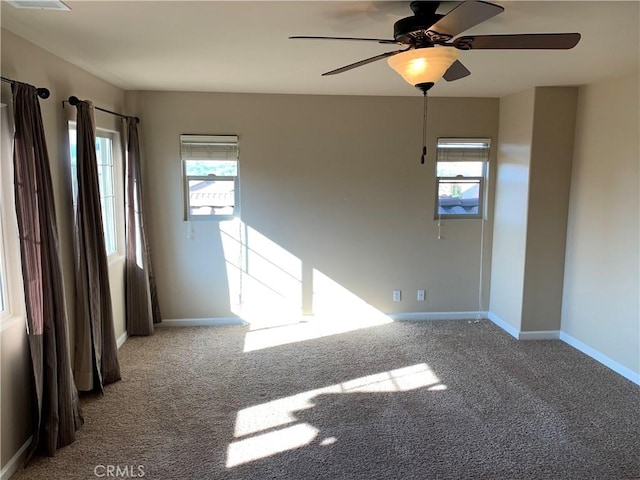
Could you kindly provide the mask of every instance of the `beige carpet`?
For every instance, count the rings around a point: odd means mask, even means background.
[[[119,352],[123,380],[107,387],[105,397],[83,397],[84,424],[75,443],[59,451],[55,458],[38,458],[13,479],[84,479],[109,478],[186,479],[329,479],[359,480],[388,479],[535,479],[616,480],[640,478],[640,388],[560,341],[516,341],[491,323],[484,321],[441,321],[393,323],[321,337],[326,332],[307,325],[250,331],[248,327],[158,329],[154,337],[129,339]]]

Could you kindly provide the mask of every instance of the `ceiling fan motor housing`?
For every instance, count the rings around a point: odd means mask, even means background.
[[[449,35],[439,35],[435,32],[429,30],[431,26],[441,19],[444,15],[435,13],[439,6],[440,2],[426,1],[412,1],[410,6],[415,15],[398,20],[394,25],[394,39],[404,44],[416,46],[416,48],[433,46],[434,43],[445,42],[452,37]]]

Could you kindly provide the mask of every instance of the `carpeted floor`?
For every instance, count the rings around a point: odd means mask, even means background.
[[[147,338],[130,338],[119,352],[123,380],[108,387],[105,396],[83,397],[84,424],[75,443],[60,450],[55,458],[39,458],[11,479],[47,479],[141,478],[165,480],[198,479],[294,480],[455,479],[525,479],[616,480],[640,478],[640,388],[560,341],[517,341],[485,320],[393,323],[317,338],[305,331],[313,326],[282,327],[249,332],[249,327],[164,328]]]

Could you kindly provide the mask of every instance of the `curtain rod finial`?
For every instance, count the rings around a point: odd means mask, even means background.
[[[74,96],[70,96],[68,100],[68,101],[72,106],[76,106],[77,105],[81,102],[78,97]]]
[[[43,99],[46,99],[50,97],[50,91],[46,88],[37,88],[36,92],[39,97]]]

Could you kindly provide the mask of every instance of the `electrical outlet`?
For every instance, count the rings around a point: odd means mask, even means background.
[[[418,290],[417,293],[417,300],[420,301],[425,301],[425,290]]]
[[[399,290],[394,290],[393,293],[393,300],[394,302],[398,302],[401,301],[401,291]]]

